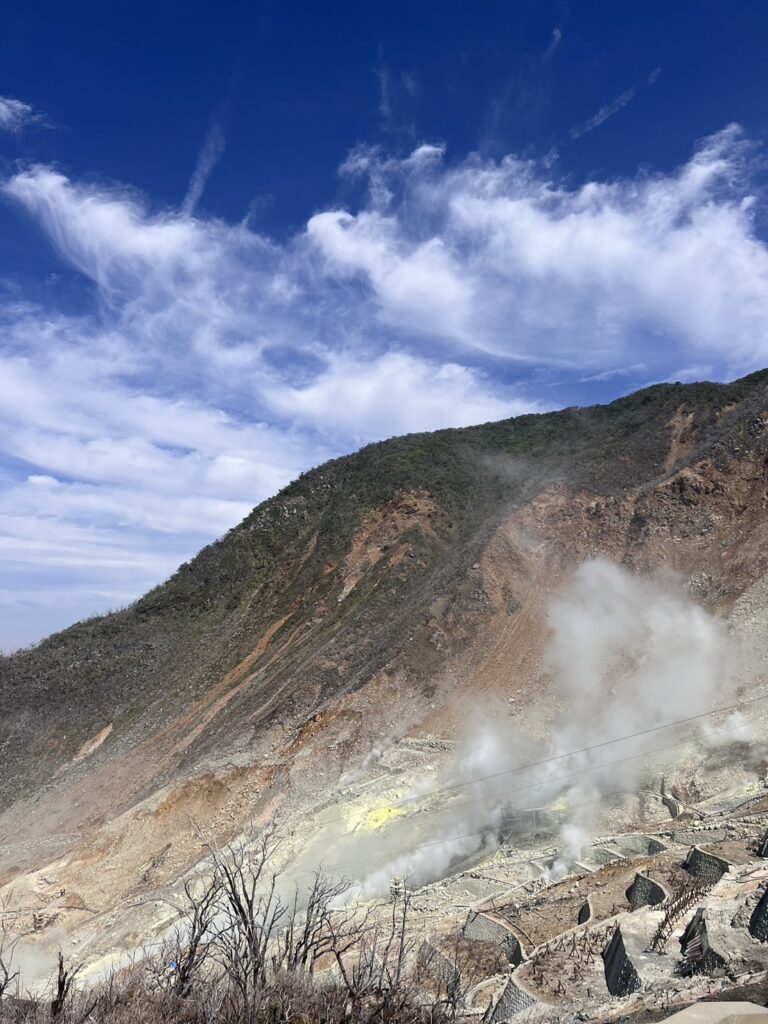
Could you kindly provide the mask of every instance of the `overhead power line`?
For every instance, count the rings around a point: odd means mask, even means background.
[[[491,826],[486,826],[482,829],[458,835],[446,837],[411,846],[397,854],[392,855],[390,862],[398,860],[414,851],[468,838],[478,837],[488,833]],[[633,788],[622,790],[617,790],[603,794],[598,798],[577,804],[572,804],[569,809],[573,810],[602,803],[605,799],[612,796],[645,793],[653,794],[653,790],[646,788],[639,790]],[[342,862],[329,866],[321,865],[322,870],[327,873],[333,873],[341,869],[371,862],[369,857],[349,861]],[[293,871],[282,872],[281,877],[291,876],[299,874],[314,874],[318,868],[312,868]],[[533,854],[507,863],[505,867],[526,863],[537,859]],[[535,813],[536,809],[532,810],[528,809],[521,813]]]
[[[572,757],[592,752],[617,744],[704,719],[717,714],[738,710],[762,701],[768,700],[768,693],[731,704],[617,737],[612,738],[577,749],[557,754],[485,775],[467,779],[435,788],[426,793],[403,798],[387,805],[389,809],[394,810],[443,794],[453,792],[475,785],[549,764]],[[679,741],[673,744],[667,745],[587,768],[571,774],[579,774],[631,760],[649,753],[660,752],[681,745]],[[338,822],[347,823],[347,817],[340,815],[323,821],[324,827]],[[743,726],[739,725],[732,730],[721,730],[724,732],[740,730]],[[542,783],[530,783],[531,787]]]
[[[619,743],[649,735],[663,730],[706,718],[719,713],[743,709],[743,707],[768,699],[768,693],[760,696],[740,701],[731,705],[720,707],[663,724],[609,739],[574,750],[551,756],[507,769],[441,787],[432,791],[429,795],[449,792],[469,786],[544,765],[573,756],[587,753]],[[413,796],[392,804],[393,808],[422,800],[422,796]]]
[[[767,694],[737,704],[718,708],[708,712],[692,716],[623,737],[606,741],[565,754],[552,757],[480,778],[463,782],[462,786],[497,778],[527,768],[539,766],[625,740],[654,733],[673,726],[685,724],[720,712],[735,710],[768,698]],[[529,784],[529,789],[563,781],[675,748],[685,744],[688,740],[678,740],[673,743],[636,753],[617,759]],[[389,863],[415,851],[486,834],[492,826],[487,825],[478,830],[413,845],[389,858]],[[610,796],[625,794],[654,793],[651,789],[631,789],[603,793],[599,798],[585,803],[570,805],[570,810],[601,803]],[[481,797],[451,805],[450,811],[520,792],[516,789],[500,793],[487,794]],[[330,873],[354,866],[370,864],[371,855],[351,861],[347,861],[324,867]],[[284,876],[315,873],[316,868],[283,872]],[[416,813],[421,814],[440,813],[446,808],[430,808]],[[721,730],[722,733],[738,732],[743,728],[741,724]],[[433,791],[430,796],[443,791],[451,791],[461,787],[451,786]],[[523,809],[520,813],[531,813],[531,809]],[[412,797],[400,804],[413,802]],[[523,863],[531,858],[525,857],[519,863]]]

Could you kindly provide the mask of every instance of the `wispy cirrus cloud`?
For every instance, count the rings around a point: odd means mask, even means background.
[[[44,117],[30,105],[18,99],[0,96],[0,130],[16,134],[20,132],[25,128],[34,125],[41,125],[45,123]]]
[[[562,42],[563,34],[562,28],[558,25],[553,28],[548,45],[544,53],[544,58],[547,59],[551,58],[560,47]]]
[[[200,152],[185,196],[181,206],[182,215],[189,216],[193,214],[201,199],[207,184],[226,147],[226,136],[223,125],[216,120],[210,126]]]
[[[735,125],[699,145],[688,161],[673,172],[574,186],[556,177],[556,167],[508,157],[498,161],[472,157],[450,164],[441,145],[421,145],[403,159],[357,148],[343,164],[344,175],[362,175],[370,187],[358,208],[320,210],[291,238],[281,243],[247,226],[194,215],[195,194],[182,209],[157,211],[129,189],[73,181],[49,166],[30,166],[3,182],[3,197],[37,221],[64,265],[77,270],[88,289],[79,315],[59,309],[53,292],[47,304],[0,297],[0,556],[6,583],[0,648],[33,639],[57,623],[136,595],[298,473],[323,459],[399,432],[479,422],[552,406],[547,378],[605,381],[619,375],[664,378],[684,367],[711,367],[715,376],[730,376],[768,362],[768,250],[755,225],[762,200],[751,177],[754,150]]]
[[[637,89],[633,87],[626,90],[607,104],[599,109],[595,114],[582,124],[571,129],[570,135],[571,139],[577,139],[600,126],[611,117],[628,105],[637,96]]]
[[[623,109],[636,98],[642,86],[633,86],[617,96],[610,102],[602,107],[591,117],[583,123],[572,128],[570,132],[570,139],[575,140],[599,127],[612,117]],[[656,67],[651,72],[643,85],[647,87],[655,85],[661,73],[661,67]]]
[[[636,363],[628,366],[618,367],[611,368],[588,376],[581,377],[579,381],[585,383],[592,382],[603,382],[622,377],[632,376],[636,378],[641,373],[648,368],[642,363]]]
[[[381,48],[373,71],[378,87],[378,111],[383,125],[388,126],[391,122],[393,114],[392,105],[392,75],[384,60]]]

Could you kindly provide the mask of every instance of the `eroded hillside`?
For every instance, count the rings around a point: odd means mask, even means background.
[[[0,753],[4,783],[0,796],[0,882],[34,893],[67,891],[55,924],[70,935],[92,935],[94,914],[123,946],[141,941],[141,926],[123,908],[171,884],[199,858],[202,849],[189,820],[201,822],[222,842],[279,807],[293,815],[324,804],[342,779],[384,741],[418,743],[451,745],[469,701],[504,700],[521,729],[537,730],[550,699],[547,669],[542,664],[549,601],[577,565],[596,554],[644,573],[673,569],[695,600],[722,616],[768,574],[768,371],[729,385],[660,385],[606,406],[529,416],[480,427],[410,436],[375,445],[304,475],[129,609],[77,625],[1,662]]]

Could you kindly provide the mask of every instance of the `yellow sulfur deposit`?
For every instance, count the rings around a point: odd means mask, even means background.
[[[363,826],[372,829],[380,828],[395,817],[403,816],[404,811],[390,805],[382,805],[368,812],[363,821]]]

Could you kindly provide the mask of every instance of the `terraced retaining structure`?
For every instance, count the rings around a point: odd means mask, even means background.
[[[465,939],[492,943],[503,949],[511,964],[518,966],[525,957],[519,940],[508,923],[496,915],[488,912],[481,912],[470,911],[463,929]]]
[[[714,885],[725,874],[731,869],[732,865],[729,861],[703,850],[697,846],[693,846],[688,853],[684,866],[689,873],[707,883]]]
[[[622,855],[626,857],[637,856],[648,856],[663,852],[668,848],[664,843],[653,837],[638,833],[617,836],[605,841],[603,845],[615,849]]]
[[[587,923],[593,916],[593,908],[590,901],[590,897],[588,896],[580,909],[577,918],[577,923],[580,925]]]
[[[725,965],[723,957],[711,948],[708,935],[704,908],[699,908],[685,929],[679,941],[683,957],[682,972],[684,976],[701,973],[710,973],[714,970]]]
[[[622,855],[618,850],[612,849],[602,846],[593,846],[584,850],[577,863],[591,871],[595,869],[615,862],[622,859]]]
[[[723,841],[729,838],[730,832],[725,828],[701,828],[671,832],[672,840],[675,844],[685,846],[694,846],[703,843],[714,843]]]
[[[502,1024],[516,1015],[536,1005],[544,1005],[514,981],[514,976],[510,976],[506,986],[494,1007],[483,1017],[483,1024]]]
[[[668,894],[663,886],[641,872],[637,872],[633,881],[626,891],[626,897],[633,910],[643,906],[654,906],[660,904],[667,898]]]
[[[762,942],[768,942],[768,888],[767,886],[751,916],[749,924],[749,931],[752,936]]]
[[[606,985],[612,996],[624,997],[638,990],[641,986],[641,980],[627,953],[620,926],[617,925],[602,955],[604,961]]]
[[[443,981],[446,985],[451,986],[458,982],[459,972],[455,963],[429,942],[424,940],[419,948],[418,957],[419,966],[424,970]]]

